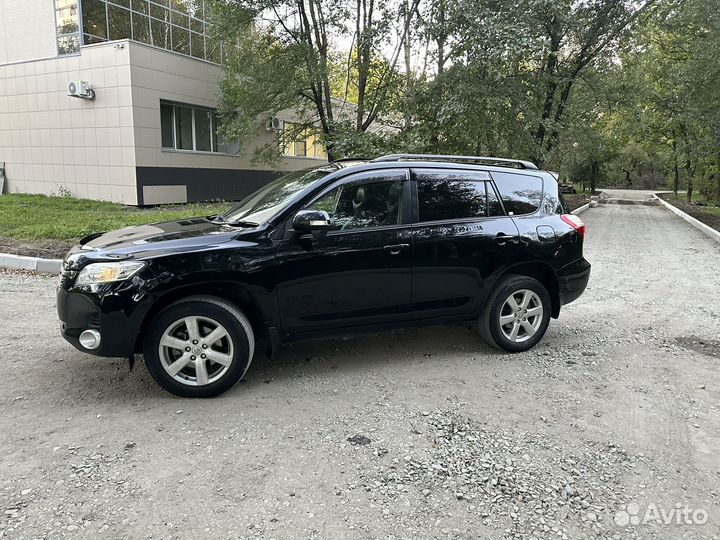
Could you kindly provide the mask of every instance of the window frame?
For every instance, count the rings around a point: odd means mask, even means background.
[[[306,209],[337,187],[347,185],[377,182],[377,177],[381,175],[397,174],[403,176],[402,182],[401,223],[354,229],[328,231],[325,236],[335,236],[396,229],[408,228],[413,225],[413,201],[411,187],[410,169],[403,167],[395,167],[387,169],[376,169],[354,172],[335,180],[310,197],[310,199],[302,203],[290,213],[290,217],[286,221],[285,232],[285,238],[294,235],[292,224],[295,215],[301,210]],[[387,180],[388,184],[393,181]]]
[[[304,138],[287,141],[283,141],[284,146],[282,150],[283,157],[327,161],[327,150],[321,141],[319,141],[320,135],[318,130],[306,129],[301,134]],[[298,124],[297,122],[283,121],[279,136],[281,140],[285,137],[285,132],[290,129],[294,129]],[[304,145],[304,152],[299,154],[296,150],[298,144]],[[317,151],[321,148],[321,152]]]
[[[59,34],[57,23],[57,4],[54,0],[55,18],[56,46],[59,56],[80,53],[80,47],[88,44],[111,41],[110,37],[109,10],[110,5],[127,11],[130,18],[129,35],[120,39],[127,39],[145,45],[217,65],[224,65],[227,45],[218,39],[218,55],[212,54],[207,44],[213,40],[212,24],[207,21],[203,2],[199,2],[199,9],[193,13],[176,9],[170,4],[161,0],[143,0],[143,4],[128,1],[114,0],[97,0],[104,7],[105,25],[105,36],[100,36],[84,31],[83,0],[77,0],[78,20],[78,31],[73,33]],[[147,41],[135,38],[135,16],[144,17],[147,21],[148,34]],[[60,54],[59,49],[60,38],[72,38],[77,37],[77,50]],[[189,31],[186,50],[176,50],[177,45],[173,41],[173,34],[183,30]],[[152,38],[154,29],[161,26],[153,25],[153,22],[163,25],[166,33],[163,43],[157,43]],[[197,46],[202,42],[202,51],[193,53],[193,33]],[[147,5],[147,11],[141,10]],[[183,25],[187,18],[187,26]],[[195,30],[202,28],[200,32]]]
[[[485,220],[503,218],[507,218],[508,214],[504,207],[503,202],[495,185],[490,172],[483,169],[457,168],[432,166],[434,167],[413,167],[411,170],[411,177],[414,201],[414,224],[423,226],[430,225],[440,225],[460,223],[471,223],[480,220]],[[487,178],[480,180],[469,180],[476,182],[484,182],[486,191],[485,215],[460,218],[451,218],[439,220],[425,221],[421,221],[419,214],[420,198],[418,186],[417,175],[423,172],[438,172],[450,174],[454,171],[479,174],[483,175]],[[488,215],[489,209],[487,202],[487,197],[488,189],[492,189],[500,204],[503,214],[492,216]]]
[[[218,126],[217,119],[217,109],[210,107],[166,100],[160,100],[160,149],[164,152],[171,152],[214,155],[220,155],[237,157],[237,154],[219,149],[221,144],[217,131]],[[192,149],[178,148],[177,129],[177,114],[176,112],[178,108],[191,109],[191,123]],[[196,119],[196,111],[206,112],[210,112],[209,132],[210,140],[210,150],[197,150],[197,143]],[[162,106],[168,106],[172,108],[171,122],[173,147],[163,146],[163,133],[162,110]]]

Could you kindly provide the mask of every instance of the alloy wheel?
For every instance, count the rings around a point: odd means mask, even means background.
[[[499,321],[500,327],[505,338],[514,343],[520,343],[529,340],[536,334],[542,323],[543,317],[543,305],[538,295],[530,289],[522,289],[510,294],[503,304],[500,312]]]
[[[229,333],[220,323],[208,317],[191,316],[180,319],[169,325],[162,335],[159,346],[159,356],[163,367],[167,373],[177,381],[188,386],[203,386],[219,380],[228,370],[233,360],[234,350],[233,343]]]

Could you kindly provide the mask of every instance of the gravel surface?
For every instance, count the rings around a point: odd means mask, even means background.
[[[585,254],[594,266],[587,294],[566,308],[537,348],[511,357],[488,349],[471,329],[460,328],[413,329],[347,339],[325,340],[287,346],[273,361],[257,358],[241,384],[216,400],[185,400],[168,395],[155,386],[141,363],[130,373],[126,361],[98,359],[76,352],[59,337],[54,305],[54,279],[19,273],[0,273],[0,350],[3,360],[0,430],[0,538],[520,538],[717,538],[720,534],[720,306],[720,246],[658,206],[601,205],[581,215],[589,226]],[[677,514],[685,508],[695,511],[695,524],[677,524]],[[648,513],[659,522],[641,523]]]

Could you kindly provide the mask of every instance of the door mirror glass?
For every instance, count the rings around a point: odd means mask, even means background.
[[[315,232],[323,232],[328,231],[331,227],[331,223],[330,218],[327,212],[320,210],[300,210],[293,219],[293,230],[304,233]]]

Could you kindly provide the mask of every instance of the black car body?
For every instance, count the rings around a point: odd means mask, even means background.
[[[57,301],[63,336],[79,350],[106,357],[129,357],[143,351],[152,374],[166,389],[182,395],[215,395],[236,383],[211,378],[213,371],[192,375],[202,347],[224,352],[227,372],[240,348],[247,357],[236,361],[242,365],[225,378],[240,378],[251,362],[256,338],[270,355],[282,342],[313,337],[369,331],[409,325],[480,321],[481,333],[492,344],[509,351],[526,350],[541,338],[550,316],[557,318],[563,305],[576,299],[586,287],[591,267],[582,255],[584,224],[566,208],[554,177],[528,163],[484,158],[464,158],[400,155],[371,160],[337,161],[303,173],[293,173],[260,190],[225,215],[132,227],[83,239],[64,259]],[[165,367],[187,363],[170,383],[157,365],[154,373],[147,356],[165,358],[151,362]],[[203,342],[216,324],[227,331],[223,343]],[[164,316],[177,327],[161,329],[156,322]],[[511,329],[528,339],[513,343]],[[200,327],[186,314],[199,312]],[[537,335],[531,334],[530,315],[536,323]],[[192,339],[190,323],[200,339]],[[175,348],[163,349],[162,340]]]

